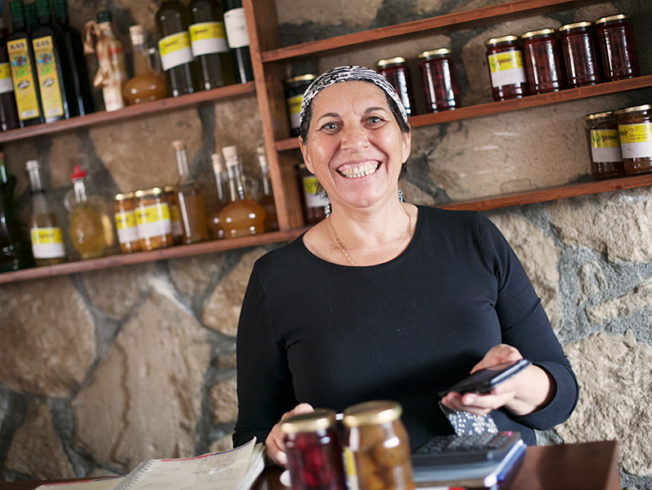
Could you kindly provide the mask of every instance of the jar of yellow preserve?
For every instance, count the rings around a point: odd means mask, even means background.
[[[119,193],[114,196],[114,217],[121,251],[124,253],[129,253],[141,250],[135,211],[136,204],[134,192],[129,192],[125,193]]]
[[[174,243],[171,231],[170,209],[163,191],[160,187],[156,187],[146,190],[139,190],[135,192],[135,197],[137,202],[135,210],[137,224],[140,241],[141,249],[147,251],[170,246]]]

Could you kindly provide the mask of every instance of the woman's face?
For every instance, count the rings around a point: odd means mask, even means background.
[[[306,142],[301,141],[301,148],[307,168],[315,174],[327,193],[332,204],[366,208],[390,198],[395,200],[401,167],[410,154],[410,133],[402,133],[388,103],[384,92],[373,84],[362,81],[351,81],[334,84],[321,91],[312,102],[312,116]]]

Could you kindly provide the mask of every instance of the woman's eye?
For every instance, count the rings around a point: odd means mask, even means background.
[[[376,126],[381,124],[385,121],[384,120],[382,117],[376,116],[369,116],[366,121],[368,125]]]
[[[323,125],[322,125],[321,129],[327,131],[332,131],[336,130],[338,126],[337,123],[333,122],[328,122]]]

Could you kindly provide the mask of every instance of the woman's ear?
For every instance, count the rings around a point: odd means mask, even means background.
[[[300,136],[299,139],[300,149],[303,157],[303,161],[309,171],[314,174],[313,167],[309,157],[308,151],[304,144],[303,140]]]
[[[408,159],[411,152],[411,130],[406,133],[402,133],[402,164],[406,163]]]

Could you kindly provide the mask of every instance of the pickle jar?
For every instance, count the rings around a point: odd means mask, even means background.
[[[426,109],[430,112],[435,112],[454,109],[459,107],[459,99],[458,90],[455,78],[453,61],[452,61],[450,48],[441,48],[439,49],[423,51],[419,55],[423,87],[426,101]]]
[[[408,66],[405,57],[396,57],[378,60],[376,63],[377,71],[393,86],[405,108],[405,110],[408,116],[414,114],[414,107]]]
[[[303,74],[285,80],[285,97],[287,109],[289,117],[290,131],[291,136],[299,136],[300,132],[300,111],[304,93],[309,86],[316,77],[314,74]]]
[[[135,212],[136,202],[133,192],[119,193],[114,196],[114,216],[120,248],[123,253],[129,253],[141,250]]]
[[[584,117],[587,137],[591,159],[591,173],[595,179],[602,179],[622,176],[625,174],[618,132],[618,128],[617,119],[611,111],[598,113],[589,114]]]
[[[538,94],[561,90],[563,82],[562,67],[555,30],[551,28],[546,28],[538,30],[526,32],[520,37],[523,41],[523,52],[525,60],[525,67],[529,91],[530,94]]]
[[[172,185],[163,187],[165,198],[169,207],[170,213],[171,231],[174,245],[178,245],[182,243],[184,235],[181,220],[181,215],[179,202],[177,192],[177,188]]]
[[[315,409],[313,412],[290,417],[281,422],[280,427],[286,452],[292,490],[346,490],[341,446],[335,427],[335,412],[327,409]]]
[[[562,48],[566,77],[567,86],[571,88],[595,84],[601,81],[598,68],[598,60],[594,43],[592,29],[592,23],[587,21],[580,22],[564,25],[559,28],[560,36],[560,43]]]
[[[611,81],[635,77],[639,75],[639,69],[632,27],[626,14],[618,14],[600,18],[595,22],[597,42],[598,43],[604,80]]]
[[[642,105],[623,109],[614,112],[618,120],[618,128],[623,160],[624,168],[626,175],[634,175],[652,172],[652,124],[651,120],[652,110],[652,105]]]
[[[398,403],[391,401],[371,401],[348,407],[343,414],[344,433],[343,448],[346,474],[349,487],[361,490],[389,489],[402,490],[414,489],[408,435],[401,420],[402,408]]]
[[[321,189],[319,185],[317,177],[313,174],[309,172],[304,163],[301,163],[296,166],[296,172],[302,203],[302,207],[304,222],[309,225],[315,224],[324,219],[326,215],[325,211],[330,202]]]
[[[527,92],[526,76],[524,68],[523,57],[522,51],[518,45],[518,37],[513,35],[509,35],[501,37],[492,38],[484,42],[487,48],[486,53],[490,78],[492,87],[492,93],[494,101],[502,101],[510,99],[523,97]]]
[[[170,209],[163,189],[159,187],[155,187],[150,189],[135,191],[136,204],[135,213],[141,249],[147,251],[167,247],[173,245],[173,239],[171,231]]]

